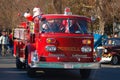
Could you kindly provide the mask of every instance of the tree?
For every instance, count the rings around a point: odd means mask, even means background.
[[[96,21],[94,27],[95,28],[94,30],[98,29],[102,33],[104,33],[104,27],[110,25],[110,29],[112,26],[113,22],[119,22],[120,20],[120,4],[119,6],[120,0],[0,0],[0,23],[1,29],[5,27],[8,28],[9,26],[9,28],[13,27],[12,28],[16,27],[16,26],[21,20],[23,21],[26,19],[23,17],[18,17],[17,14],[20,13],[21,13],[22,16],[28,7],[29,8],[32,15],[32,11],[35,6],[37,6],[41,8],[44,14],[55,13],[63,13],[65,7],[70,7],[71,10],[73,14],[82,15],[84,15],[88,17],[94,16],[96,17]]]
[[[57,14],[58,13],[62,13],[62,0],[53,0],[53,6]]]

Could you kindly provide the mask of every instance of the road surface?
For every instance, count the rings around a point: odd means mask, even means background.
[[[79,71],[77,70],[65,70],[57,71],[59,70],[51,71],[50,72],[46,74],[47,73],[42,72],[42,74],[40,74],[38,73],[35,78],[29,78],[27,75],[26,70],[20,70],[16,69],[15,64],[15,58],[9,55],[8,55],[4,57],[1,57],[0,55],[0,80],[83,80],[80,78]],[[102,64],[102,68],[98,70],[93,70],[89,80],[120,80],[120,65],[113,66],[108,64]]]

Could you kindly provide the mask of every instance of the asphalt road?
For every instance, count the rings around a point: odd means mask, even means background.
[[[35,78],[29,78],[27,75],[26,70],[20,70],[16,69],[15,64],[15,58],[9,55],[8,55],[4,57],[1,57],[0,55],[0,80],[81,80],[79,73],[79,71],[77,70],[63,70],[57,71],[59,70],[51,71],[48,73],[47,74],[45,73],[40,74],[38,73]],[[93,70],[89,80],[120,80],[120,65],[113,66],[108,64],[102,64],[102,68],[97,70]]]

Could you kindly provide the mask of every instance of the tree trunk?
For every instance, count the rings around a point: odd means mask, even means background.
[[[100,19],[99,22],[99,27],[100,25],[99,29],[101,35],[102,34],[104,33],[104,29],[105,21],[104,21]]]
[[[57,13],[62,13],[62,0],[53,0],[53,5],[56,12]]]

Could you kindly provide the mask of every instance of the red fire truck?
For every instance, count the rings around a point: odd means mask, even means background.
[[[38,17],[34,18],[33,21],[24,22],[18,27],[14,29],[14,56],[16,56],[16,67],[19,69],[23,68],[27,68],[28,77],[29,76],[34,76],[36,71],[39,69],[39,70],[56,69],[79,69],[82,78],[88,78],[92,69],[96,69],[100,68],[100,64],[99,62],[95,62],[93,54],[94,50],[94,38],[90,31],[91,23],[91,19],[83,16],[68,14],[44,14],[43,13],[42,18]]]

